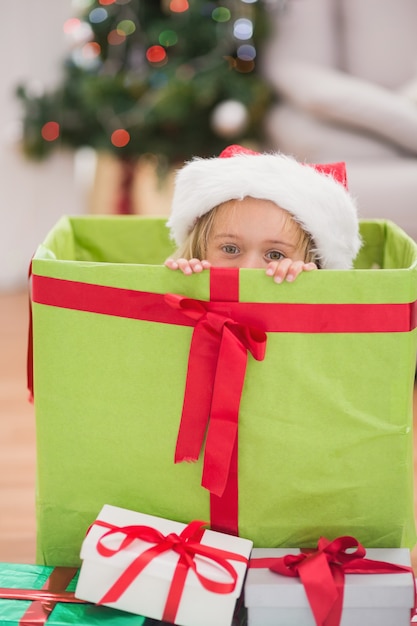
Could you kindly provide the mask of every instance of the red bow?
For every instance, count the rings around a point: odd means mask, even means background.
[[[190,461],[197,460],[203,444],[205,432],[209,421],[205,450],[202,485],[215,495],[222,496],[227,483],[234,446],[237,439],[239,408],[246,370],[248,350],[256,360],[264,360],[267,336],[265,332],[234,320],[225,312],[224,314],[211,312],[206,309],[203,302],[168,293],[165,299],[168,304],[197,322],[194,328],[190,349],[183,407],[175,454],[175,462]]]
[[[350,536],[342,536],[330,542],[325,537],[319,538],[317,550],[304,552],[297,555],[287,555],[280,558],[252,559],[249,567],[268,567],[272,571],[279,574],[292,577],[299,577],[304,587],[317,626],[339,626],[342,614],[343,604],[345,574],[378,574],[411,573],[414,581],[413,568],[380,561],[365,559],[366,550],[356,539]]]
[[[120,527],[110,527],[110,530],[102,535],[97,544],[97,550],[103,557],[110,557],[124,549],[134,541],[138,539],[154,545],[140,554],[127,568],[97,604],[108,604],[117,601],[124,592],[148,564],[155,558],[164,552],[173,551],[180,555],[170,587],[163,614],[161,620],[174,623],[189,568],[193,571],[203,587],[209,591],[220,594],[227,594],[233,592],[236,586],[238,576],[234,567],[229,563],[228,559],[247,563],[247,558],[239,554],[200,544],[201,537],[204,531],[205,522],[193,521],[185,527],[179,535],[172,533],[165,536],[155,528],[140,525]],[[230,575],[230,582],[218,582],[207,577],[198,572],[194,559],[198,555],[213,561]],[[117,548],[111,549],[102,542],[104,538],[117,533],[123,533],[125,537]],[[107,523],[97,520],[95,524],[107,527]]]

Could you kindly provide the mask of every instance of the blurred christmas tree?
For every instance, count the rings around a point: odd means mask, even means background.
[[[23,106],[23,145],[25,153],[32,158],[44,158],[57,146],[81,147],[90,146],[99,151],[109,151],[128,161],[147,154],[157,155],[168,165],[180,162],[194,155],[209,156],[217,154],[228,142],[262,141],[262,121],[271,98],[271,89],[257,72],[257,47],[267,34],[266,6],[259,0],[76,0],[77,16],[66,21],[64,28],[74,43],[71,54],[64,64],[64,75],[61,84],[52,92],[34,96],[23,84],[17,90]]]

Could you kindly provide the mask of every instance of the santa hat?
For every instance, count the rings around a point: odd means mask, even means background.
[[[290,213],[301,226],[313,238],[321,269],[349,269],[361,246],[356,203],[347,190],[345,163],[314,165],[300,163],[292,157],[279,153],[260,153],[235,145],[227,148],[216,158],[193,158],[177,173],[171,212],[167,225],[171,231],[171,236],[178,246],[182,244],[199,218],[218,205],[227,201],[247,197],[270,200]]]

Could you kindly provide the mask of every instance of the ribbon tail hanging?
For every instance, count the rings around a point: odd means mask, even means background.
[[[215,379],[210,419],[205,449],[202,485],[215,495],[221,497],[225,490],[230,470],[234,447],[237,441],[240,401],[245,377],[247,361],[247,349],[226,324],[223,330]]]
[[[175,452],[175,463],[186,461],[196,461],[199,456],[203,443],[209,417],[219,349],[219,340],[206,320],[200,320],[194,328],[190,349],[183,405]]]
[[[343,600],[343,583],[344,577],[342,572],[340,577],[338,568],[330,568],[327,558],[323,553],[319,552],[310,556],[300,563],[299,568],[299,575],[302,582],[317,626],[339,626]],[[337,577],[335,580],[334,575],[335,573]]]

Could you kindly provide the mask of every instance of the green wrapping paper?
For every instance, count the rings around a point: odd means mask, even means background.
[[[256,547],[313,547],[319,536],[353,535],[367,547],[413,547],[415,540],[413,498],[412,395],[416,357],[416,329],[412,323],[406,332],[307,332],[268,332],[266,358],[258,362],[249,355],[239,414],[238,454],[239,534],[254,541]],[[47,564],[77,565],[83,535],[105,503],[188,523],[194,519],[210,520],[209,493],[201,486],[202,462],[174,464],[174,452],[180,421],[192,331],[191,327],[81,311],[33,302],[34,392],[37,427],[37,492],[38,560]],[[172,250],[164,218],[126,217],[64,217],[52,230],[33,258],[33,275],[158,294],[173,293],[205,301],[210,297],[210,272],[186,277],[161,265]],[[417,300],[417,245],[390,221],[361,222],[364,245],[353,271],[319,271],[301,275],[295,283],[277,285],[260,270],[239,270],[239,302],[298,304],[407,304]]]
[[[75,591],[78,571],[69,584],[62,588],[59,584],[68,577],[58,568],[36,565],[0,563],[0,626],[33,626],[33,624],[51,626],[67,626],[71,625],[84,626],[106,625],[111,626],[142,626],[146,621],[144,617],[109,608],[86,603],[79,603],[46,601],[13,599],[4,599],[5,592],[13,590],[39,590],[47,588],[60,595],[63,591]],[[44,605],[35,618],[28,613],[33,607],[34,601]]]

